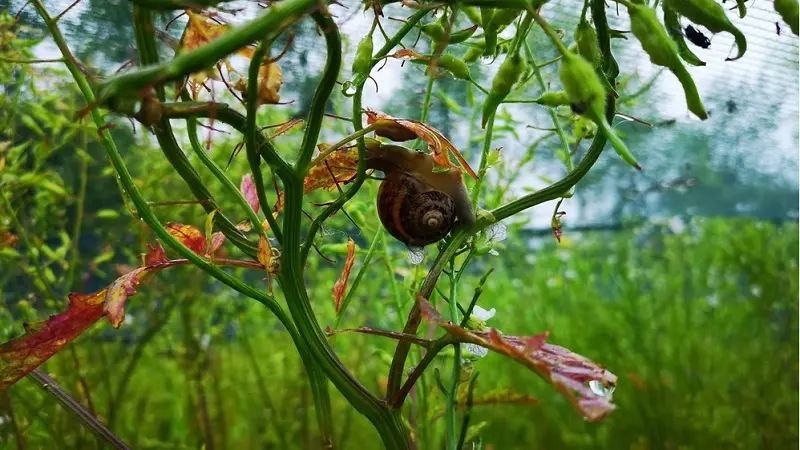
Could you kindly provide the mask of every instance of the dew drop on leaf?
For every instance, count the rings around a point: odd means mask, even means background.
[[[425,255],[423,247],[408,247],[408,257],[409,261],[412,265],[416,265],[420,264],[423,260]]]
[[[610,396],[614,392],[615,388],[613,387],[605,387],[600,380],[591,380],[588,385],[591,390],[595,395],[605,397]]]

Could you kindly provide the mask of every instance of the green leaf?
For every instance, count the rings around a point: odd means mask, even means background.
[[[110,209],[102,209],[104,210],[100,210],[94,215],[98,218],[103,219],[115,219],[119,217],[120,217],[120,215],[116,210]]]
[[[44,136],[46,134],[43,130],[36,122],[31,116],[22,114],[20,118],[24,125],[25,125],[35,133],[40,136]]]

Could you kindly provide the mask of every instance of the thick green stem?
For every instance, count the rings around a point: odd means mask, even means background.
[[[245,138],[246,152],[257,193],[258,198],[267,221],[280,244],[283,240],[282,232],[276,220],[272,215],[267,200],[261,168],[261,158],[259,153],[256,124],[257,112],[259,104],[258,89],[260,68],[272,41],[266,38],[261,41],[252,58],[249,68],[248,78],[247,115]],[[253,223],[260,234],[264,234],[263,227],[259,224]]]
[[[77,202],[75,220],[71,241],[70,258],[69,267],[65,281],[65,286],[64,291],[67,295],[71,291],[74,284],[75,275],[79,261],[80,252],[79,243],[83,222],[88,174],[88,161],[82,157],[81,160],[78,198]],[[84,133],[83,137],[85,146],[86,136]]]
[[[306,128],[300,155],[294,174],[285,180],[284,249],[279,278],[286,297],[290,313],[311,358],[334,385],[360,413],[364,414],[377,429],[387,449],[407,449],[410,444],[398,416],[387,409],[384,403],[371,394],[344,366],[329,344],[312,310],[305,286],[303,274],[303,258],[300,251],[300,227],[304,194],[302,182],[318,138],[325,106],[335,83],[341,64],[341,44],[338,29],[330,17],[315,12],[312,16],[325,34],[328,58],[323,76],[312,103],[306,123]],[[360,154],[364,149],[363,138],[359,138]],[[363,127],[357,125],[356,132]]]
[[[203,183],[199,175],[194,169],[175,138],[168,118],[163,116],[152,126],[162,152],[178,174],[189,187],[195,197],[207,212],[218,211],[214,217],[214,222],[230,241],[246,254],[255,257],[257,250],[256,245],[250,242],[219,209],[215,201]],[[158,64],[158,54],[153,32],[152,14],[148,10],[138,7],[133,7],[134,29],[140,63],[145,66]],[[162,102],[165,97],[163,85],[157,83],[156,91],[159,98]]]
[[[192,51],[178,55],[174,59],[117,76],[106,81],[100,85],[98,99],[101,105],[112,99],[125,96],[135,96],[137,92],[147,87],[181,79],[187,74],[200,71],[214,64],[222,58],[264,37],[264,33],[268,30],[271,36],[276,36],[311,10],[319,7],[319,2],[315,0],[286,0],[273,4],[260,16],[242,25],[231,29],[218,38]]]
[[[447,445],[448,450],[457,450],[457,418],[456,414],[457,398],[457,394],[461,368],[461,343],[453,343],[454,351],[453,366],[452,370],[450,387],[447,393],[445,411],[445,421]],[[458,306],[456,296],[456,282],[453,275],[454,267],[453,257],[450,259],[451,273],[449,300],[449,305],[450,321],[455,324],[460,322],[458,315]]]

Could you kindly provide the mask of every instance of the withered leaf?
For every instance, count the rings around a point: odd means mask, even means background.
[[[435,128],[417,120],[395,118],[381,112],[365,109],[364,112],[367,116],[367,123],[378,127],[375,131],[376,135],[398,142],[406,141],[418,138],[427,144],[436,164],[441,167],[447,168],[454,167],[449,157],[451,153],[455,156],[461,166],[473,179],[477,180],[477,176],[464,158],[451,142],[439,131]]]
[[[344,267],[332,290],[332,294],[334,301],[336,315],[338,315],[341,309],[351,271],[355,261],[355,243],[352,238],[348,238],[347,249],[347,255]]]
[[[553,386],[588,420],[594,422],[602,420],[616,408],[611,402],[611,395],[601,396],[594,393],[588,385],[592,381],[600,383],[604,388],[612,388],[616,386],[617,376],[590,360],[563,347],[546,343],[547,333],[526,337],[506,336],[494,328],[489,328],[483,331],[468,330],[443,319],[441,315],[424,299],[420,297],[419,301],[423,317],[427,322],[443,328],[452,336],[456,337],[459,341],[476,344],[511,358],[527,367]]]

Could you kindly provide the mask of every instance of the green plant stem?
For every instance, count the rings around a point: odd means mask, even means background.
[[[561,197],[583,178],[599,157],[606,143],[605,137],[598,133],[595,137],[586,155],[577,166],[562,179],[548,187],[502,206],[492,211],[494,221],[482,216],[470,230],[456,230],[444,250],[440,252],[422,284],[417,297],[428,298],[448,260],[468,238],[496,221],[501,220],[533,206]],[[604,65],[607,75],[613,62],[610,46],[607,21],[603,12],[603,0],[593,0],[593,15],[604,60]],[[388,398],[395,398],[399,387],[399,382],[411,344],[402,341],[397,344],[389,375],[388,390]],[[403,333],[415,335],[421,321],[421,311],[417,300],[409,313]],[[615,113],[615,102],[613,98],[608,98],[606,106],[606,116],[610,120]],[[614,75],[608,74],[609,81],[613,86]],[[595,12],[595,5],[600,13]]]
[[[454,353],[450,388],[447,393],[445,411],[445,420],[447,447],[450,450],[457,450],[457,417],[456,412],[458,387],[461,368],[461,343],[453,343]],[[450,299],[449,304],[450,321],[455,324],[459,322],[456,294],[456,284],[455,277],[451,275],[450,290],[449,295]],[[451,273],[454,271],[454,257],[450,258]]]
[[[450,258],[454,256],[460,247],[477,229],[468,233],[466,229],[459,229],[454,232],[451,239],[443,251],[438,254],[431,268],[423,281],[408,317],[403,333],[415,335],[421,321],[421,313],[419,299],[430,299],[440,275]],[[387,389],[387,397],[392,408],[396,406],[403,372],[410,347],[410,342],[399,341],[397,345],[388,376]],[[489,225],[485,223],[484,227]]]
[[[473,209],[476,209],[483,180],[487,171],[488,156],[490,151],[492,139],[494,122],[495,120],[495,115],[493,112],[488,118],[485,132],[482,152],[478,174],[478,178],[473,187],[471,193]]]
[[[80,249],[78,245],[81,233],[85,207],[86,190],[88,177],[88,161],[82,157],[79,172],[79,189],[76,208],[75,222],[71,239],[70,259],[68,271],[65,280],[64,294],[67,295],[71,291],[74,284],[75,274],[79,263]],[[86,137],[84,133],[84,147],[86,144]]]
[[[195,197],[207,213],[218,210],[214,217],[214,222],[230,241],[246,254],[255,257],[258,248],[247,239],[219,209],[215,201],[179,145],[173,133],[169,119],[162,116],[152,127],[162,152],[174,169],[188,186]],[[140,63],[146,66],[156,65],[159,59],[153,31],[154,26],[151,12],[145,8],[133,7],[134,21],[134,31]],[[156,84],[155,89],[160,101],[164,102],[165,96],[163,84]],[[69,60],[74,61],[70,56]]]
[[[194,252],[173,236],[169,232],[158,220],[141,194],[129,172],[108,130],[103,128],[104,118],[98,110],[92,109],[90,113],[98,129],[101,140],[105,147],[111,163],[118,175],[120,182],[130,197],[136,208],[139,215],[151,228],[158,238],[165,242],[168,246],[202,270],[243,294],[255,299],[266,306],[283,321],[287,319],[285,313],[274,299],[245,284]],[[91,104],[95,99],[94,94],[83,74],[72,61],[71,54],[64,38],[56,24],[52,20],[40,0],[32,0],[33,4],[44,21],[57,46],[67,60],[66,64],[69,70],[86,100]],[[290,327],[292,323],[287,321],[284,325]]]
[[[6,189],[0,189],[0,195],[2,198],[8,214],[17,230],[17,233],[22,237],[23,241],[29,252],[34,256],[35,253],[34,270],[43,286],[45,292],[49,299],[54,300],[57,298],[54,293],[42,270],[42,265],[40,262],[40,251],[34,247],[29,238],[25,229],[13,209],[9,199],[6,194]]]
[[[225,174],[224,172],[208,154],[203,147],[200,142],[197,135],[197,119],[193,118],[186,118],[187,132],[189,136],[190,144],[194,152],[200,160],[212,173],[215,177],[235,200],[241,208],[245,211],[254,227],[259,234],[265,234],[257,215],[245,198],[242,193]]]
[[[351,142],[361,137],[362,137],[378,128],[378,125],[372,124],[362,129],[347,136],[339,141],[328,147],[310,162],[309,168],[313,167],[320,163],[331,154]]]
[[[442,338],[433,342],[427,349],[425,354],[419,363],[418,363],[398,392],[398,394],[394,400],[392,407],[401,408],[406,398],[417,381],[420,380],[422,375],[427,368],[434,360],[438,353],[448,345],[454,342],[447,336]]]
[[[287,27],[297,21],[306,13],[313,9],[319,8],[320,4],[315,0],[287,0],[274,4],[258,17],[240,26],[231,29],[218,38],[190,52],[183,53],[168,61],[122,74],[107,80],[98,87],[98,99],[101,105],[106,104],[109,100],[125,96],[132,96],[147,87],[181,79],[187,74],[199,71],[213,65],[222,58],[257,40],[264,38],[265,30],[270,30],[270,36],[277,36]]]
[[[317,232],[321,227],[323,222],[356,194],[363,184],[366,178],[366,147],[363,137],[358,137],[357,143],[358,156],[359,160],[356,175],[347,191],[333,202],[316,218],[312,222],[301,250],[301,261],[305,263]],[[424,10],[414,13],[391,39],[375,54],[371,62],[370,70],[402,40],[429,11]],[[356,85],[356,91],[353,97],[353,116],[354,134],[361,132],[364,128],[361,117],[363,88],[365,80]]]
[[[429,114],[432,96],[433,86],[435,81],[434,74],[431,72],[428,77],[425,94],[422,107],[420,118],[420,122],[426,122]],[[421,141],[420,139],[416,139],[413,147],[418,148]]]
[[[325,36],[328,58],[322,79],[312,102],[299,158],[293,176],[284,181],[285,194],[284,235],[284,251],[279,276],[291,316],[305,345],[301,351],[308,354],[315,364],[358,411],[367,417],[376,428],[386,448],[391,449],[407,449],[409,445],[408,438],[397,415],[387,409],[384,404],[368,391],[346,368],[332,349],[316,319],[309,300],[303,275],[304,258],[300,251],[300,227],[304,194],[302,182],[318,138],[325,106],[335,83],[341,64],[341,42],[338,30],[331,17],[315,12],[312,16],[322,30]],[[359,138],[359,170],[363,181],[365,148],[363,138]],[[356,132],[361,129],[359,107],[354,114],[359,123],[354,123]]]
[[[223,103],[192,103],[188,105],[180,103],[162,103],[162,114],[166,117],[171,119],[193,117],[212,118],[228,125],[245,135],[247,126],[247,117]],[[281,180],[294,177],[294,173],[292,169],[278,154],[273,144],[261,133],[256,133],[256,145],[260,155],[270,166]]]
[[[260,67],[272,41],[266,38],[259,43],[253,55],[249,68],[248,77],[248,90],[246,110],[247,110],[246,121],[245,142],[247,158],[254,181],[258,198],[265,216],[279,243],[283,241],[282,232],[278,223],[272,215],[267,201],[262,172],[260,167],[261,163],[258,147],[256,122],[259,103],[258,88]],[[260,235],[266,236],[260,223],[253,222],[254,226]]]
[[[566,55],[569,51],[565,45],[561,40],[555,30],[540,16],[538,12],[529,10],[533,7],[528,6],[529,11],[533,18],[551,40],[558,50],[561,55]]]
[[[551,118],[553,125],[562,145],[562,150],[567,171],[569,172],[574,169],[574,164],[572,158],[572,154],[566,136],[560,123],[554,108],[548,107],[548,112]],[[524,45],[526,55],[534,72],[535,77],[540,88],[544,92],[548,89],[541,74],[539,67],[536,63],[534,56],[527,42]]]

